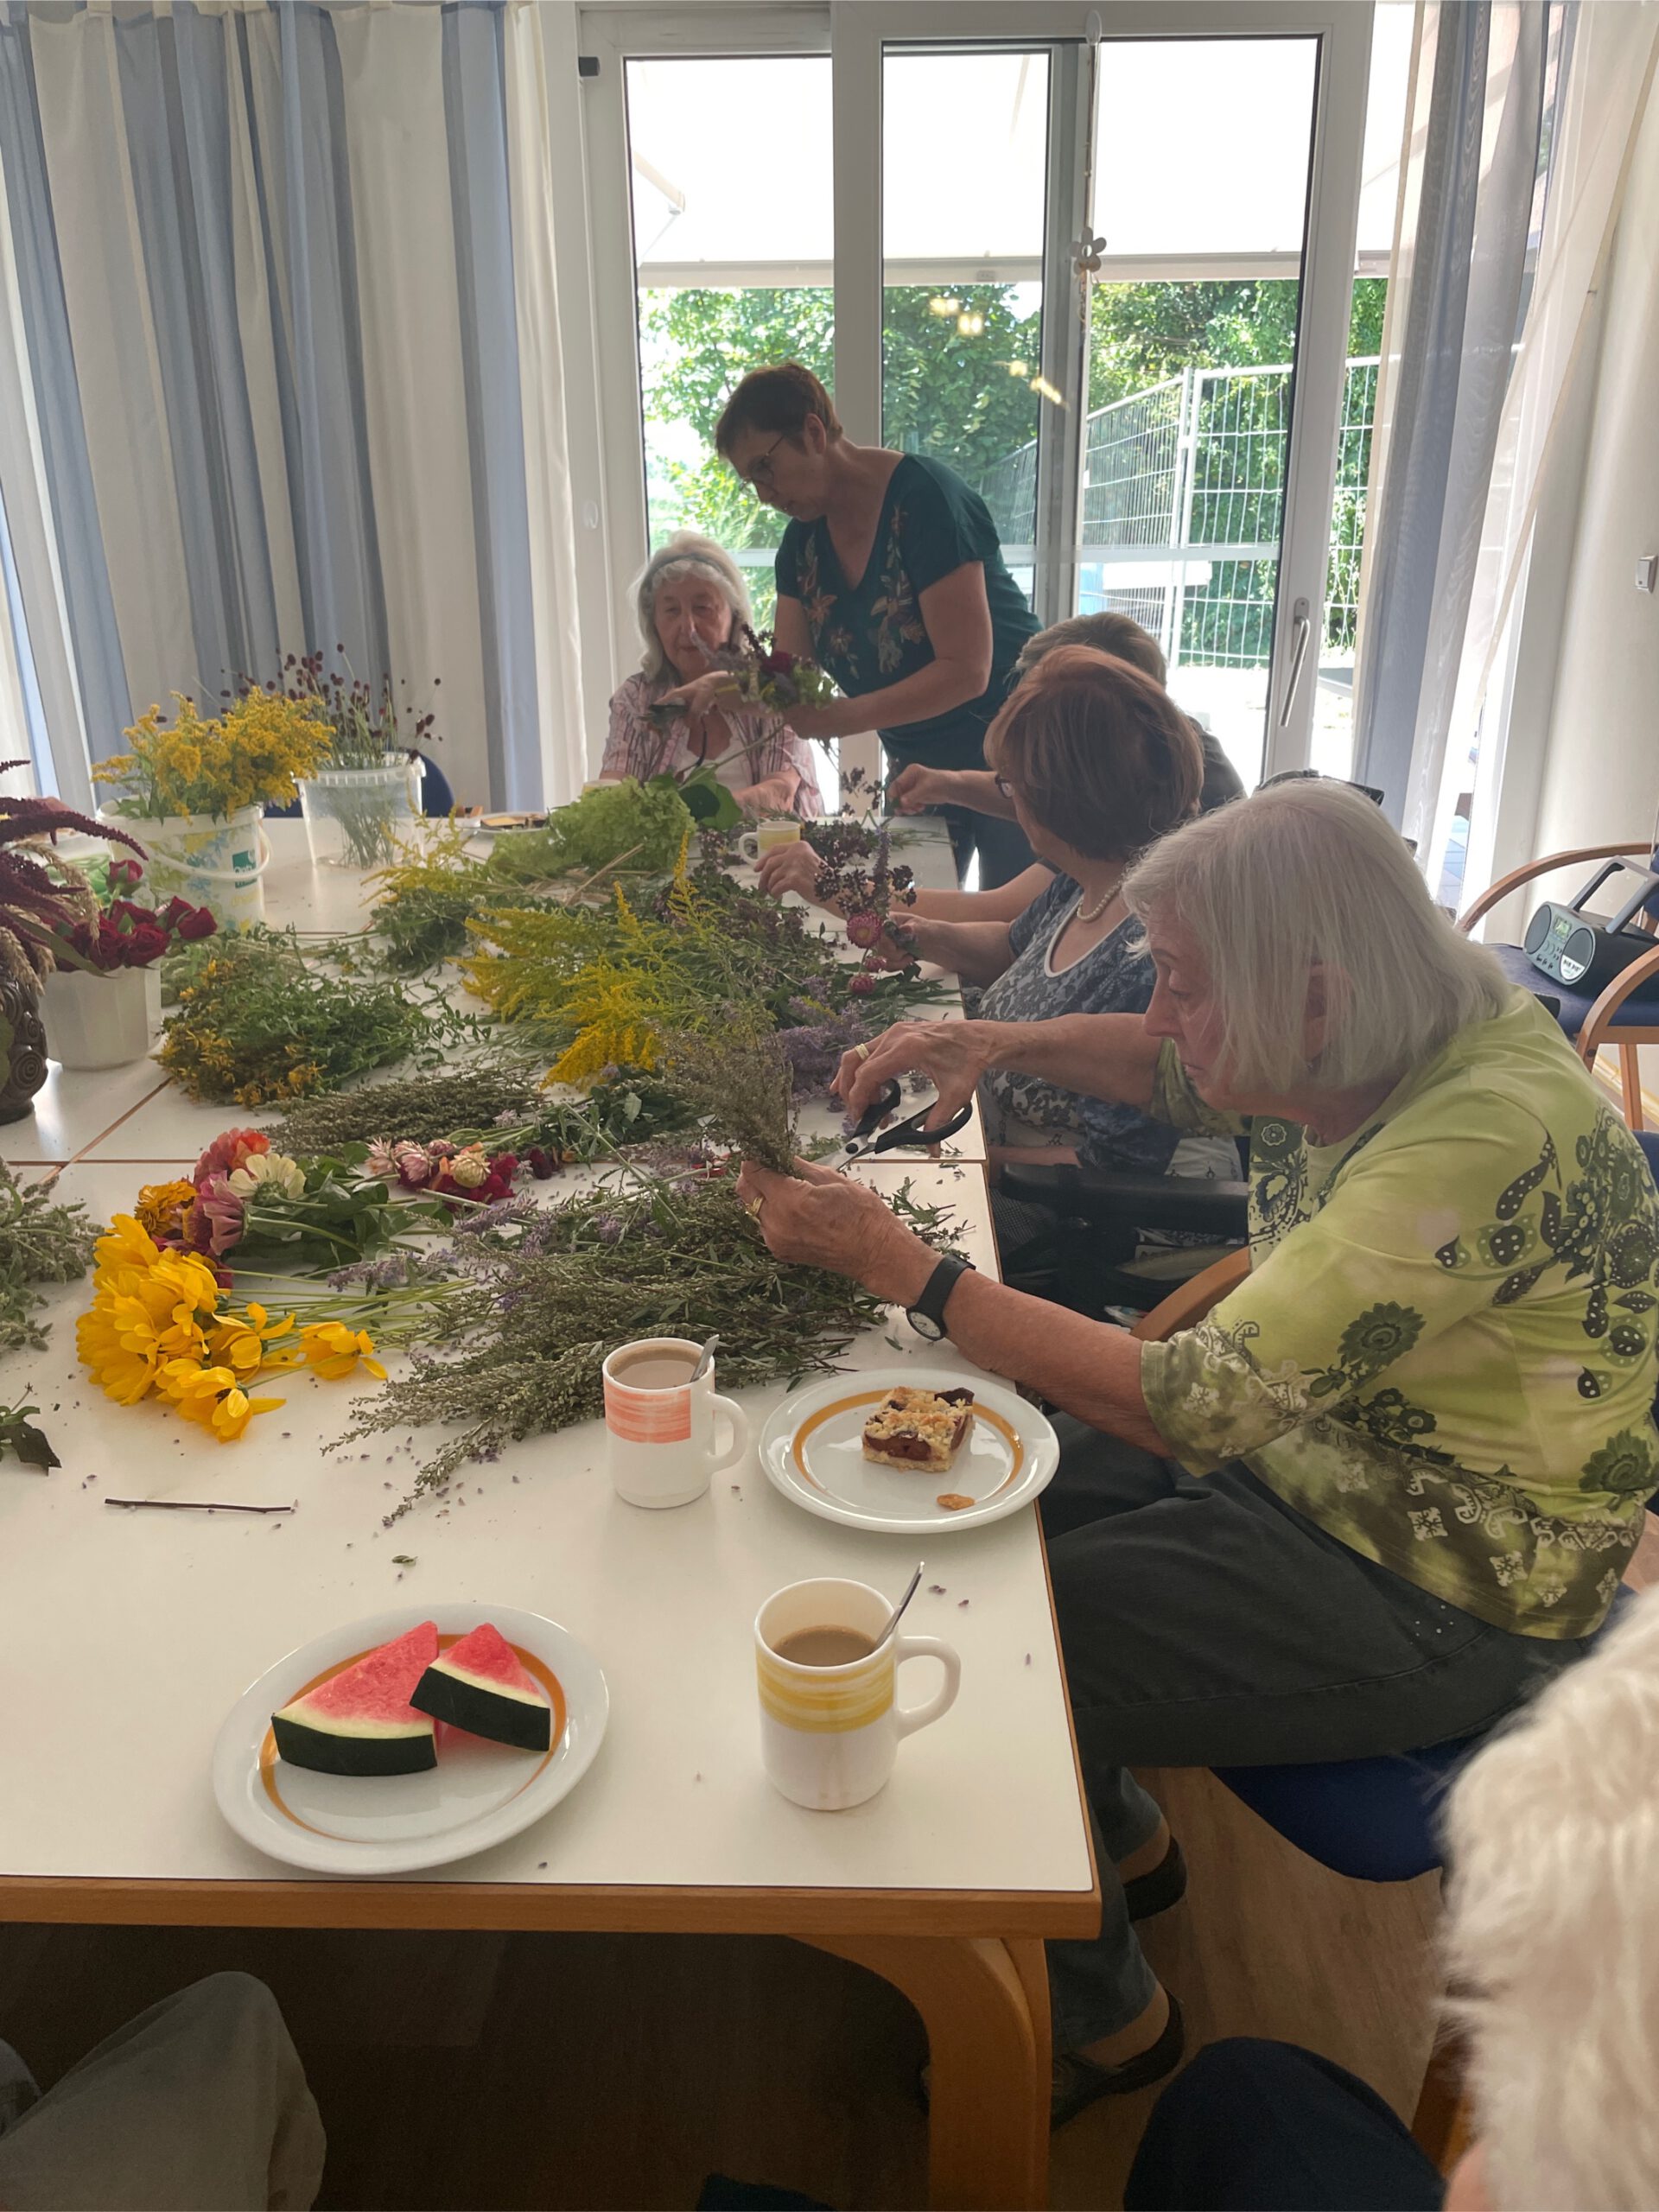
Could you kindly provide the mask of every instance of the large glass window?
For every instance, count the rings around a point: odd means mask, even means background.
[[[746,568],[760,625],[769,626],[773,602],[772,555],[785,519],[756,500],[714,452],[713,429],[729,394],[748,369],[779,359],[799,358],[833,386],[833,229],[830,57],[808,55],[629,60],[626,77],[649,537],[653,547],[679,529],[698,529],[720,541]],[[779,191],[749,130],[720,128],[720,117],[770,118],[776,131],[787,130],[791,173],[801,188]]]

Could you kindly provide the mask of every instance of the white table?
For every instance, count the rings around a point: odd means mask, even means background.
[[[623,1505],[608,1486],[601,1423],[522,1443],[454,1485],[448,1510],[428,1503],[381,1529],[414,1464],[390,1443],[324,1460],[317,1447],[342,1430],[355,1385],[282,1378],[287,1403],[228,1448],[150,1404],[126,1409],[101,1396],[74,1363],[73,1319],[87,1296],[78,1284],[54,1294],[49,1350],[0,1363],[0,1400],[28,1389],[65,1465],[49,1478],[0,1461],[0,1650],[10,1694],[0,1726],[0,1914],[20,1921],[787,1934],[855,1959],[902,1987],[925,2018],[933,2052],[932,2188],[937,2203],[998,2205],[1046,2202],[1049,2049],[1042,1937],[1091,1933],[1099,1901],[1035,1513],[936,1541],[913,1618],[962,1651],[964,1688],[949,1718],[906,1742],[888,1789],[850,1814],[814,1815],[772,1791],[759,1766],[750,1629],[760,1600],[785,1581],[831,1573],[902,1587],[914,1545],[816,1520],[773,1493],[752,1454],[694,1506],[656,1515]],[[460,1599],[531,1609],[557,1618],[595,1651],[612,1688],[612,1727],[596,1765],[572,1796],[519,1838],[430,1878],[340,1882],[291,1874],[242,1842],[217,1815],[207,1777],[211,1744],[230,1704],[276,1657],[320,1632],[396,1605]],[[233,1112],[193,1107],[168,1087],[130,1111],[138,1077],[60,1078],[36,1141],[67,1160],[60,1188],[101,1217],[130,1208],[138,1185],[183,1170]],[[862,1171],[957,1207],[972,1258],[995,1268],[982,1168],[912,1161]],[[102,1504],[107,1494],[299,1503],[290,1517],[125,1513]],[[270,884],[273,918],[345,909],[344,887],[284,859]],[[854,1347],[853,1365],[893,1364],[893,1349],[874,1331]],[[743,1394],[754,1434],[784,1391]]]

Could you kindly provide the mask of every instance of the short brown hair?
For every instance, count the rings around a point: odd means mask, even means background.
[[[1119,611],[1108,610],[1064,619],[1028,639],[1018,658],[1021,671],[1030,671],[1053,649],[1065,645],[1086,645],[1130,664],[1162,687],[1167,681],[1166,657],[1154,637],[1130,616]]]
[[[844,434],[831,397],[820,379],[803,364],[793,360],[755,369],[744,377],[726,404],[715,426],[715,444],[721,454],[728,454],[737,436],[746,429],[798,435],[810,416],[817,416],[832,443]]]
[[[1203,752],[1194,728],[1160,687],[1141,671],[1091,647],[1064,645],[1046,654],[1009,698],[987,734],[988,762],[1015,787],[1030,813],[1044,829],[1090,859],[1130,860],[1191,817],[1197,808],[1203,784]]]

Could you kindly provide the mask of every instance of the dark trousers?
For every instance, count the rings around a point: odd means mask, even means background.
[[[1439,2212],[1445,2191],[1441,2177],[1389,2107],[1363,2082],[1334,2063],[1293,2044],[1237,2037],[1208,2046],[1160,2096],[1144,2133],[1124,2193],[1125,2212]]]
[[[1238,1462],[1205,1478],[1064,1417],[1060,1471],[1041,1502],[1057,1611],[1086,1786],[1096,1826],[1103,1888],[1103,1930],[1094,1941],[1050,1943],[1048,1952],[1057,2047],[1073,2050],[1124,2027],[1150,2004],[1156,1986],[1129,1923],[1114,1868],[1155,1833],[1160,1812],[1128,1768],[1316,1763],[1402,1751],[1481,1732],[1584,1651],[1584,1643],[1522,1637],[1492,1627],[1351,1551],[1280,1500]]]
[[[1000,887],[1034,864],[1036,857],[1017,822],[980,813],[957,805],[949,804],[927,810],[945,818],[960,881],[965,877],[970,858],[977,851],[980,864],[979,889],[988,890]]]

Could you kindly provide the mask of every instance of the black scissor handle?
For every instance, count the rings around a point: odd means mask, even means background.
[[[902,1147],[934,1145],[959,1132],[971,1119],[973,1107],[971,1100],[957,1109],[938,1128],[925,1129],[924,1125],[937,1106],[937,1099],[887,1128],[877,1131],[877,1124],[902,1102],[902,1089],[898,1080],[891,1080],[881,1089],[846,1141],[845,1152],[848,1159],[872,1157]]]

